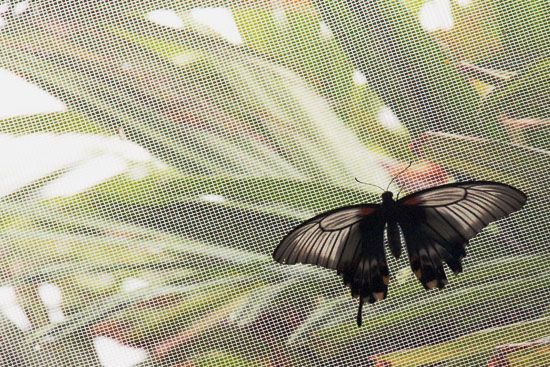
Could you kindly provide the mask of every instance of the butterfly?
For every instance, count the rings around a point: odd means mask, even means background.
[[[506,184],[487,181],[471,181],[447,184],[419,191],[394,201],[392,192],[386,190],[381,194],[382,204],[362,204],[343,207],[323,213],[301,224],[285,236],[273,253],[273,258],[281,264],[311,264],[335,270],[343,279],[344,284],[350,288],[353,297],[359,297],[357,325],[362,325],[362,308],[365,301],[372,303],[386,298],[390,276],[384,249],[384,232],[386,231],[388,247],[395,258],[399,258],[402,252],[400,229],[403,235],[412,270],[417,278],[426,289],[443,288],[448,282],[443,266],[444,261],[455,274],[462,272],[462,259],[466,256],[465,245],[485,227],[492,222],[505,217],[523,207],[528,197],[519,190]]]

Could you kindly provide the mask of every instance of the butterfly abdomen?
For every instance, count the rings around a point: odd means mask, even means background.
[[[400,234],[398,226],[397,221],[390,219],[387,223],[387,234],[388,244],[393,255],[397,260],[401,254],[401,245]]]

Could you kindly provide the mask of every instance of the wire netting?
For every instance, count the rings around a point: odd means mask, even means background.
[[[550,366],[550,296],[548,202],[550,159],[548,76],[548,2],[540,0],[441,0],[415,1],[307,0],[55,1],[37,0],[0,3],[0,366]],[[380,203],[380,190],[355,180],[384,187],[412,161],[412,166],[392,182],[389,190],[404,195],[428,187],[468,180],[491,180],[513,185],[529,195],[525,208],[490,225],[468,243],[463,273],[455,275],[446,267],[450,283],[442,290],[425,290],[412,273],[406,253],[398,261],[386,250],[391,276],[387,299],[365,307],[362,328],[354,323],[358,304],[334,271],[310,265],[283,265],[273,261],[272,252],[291,228],[322,212],[351,204]]]

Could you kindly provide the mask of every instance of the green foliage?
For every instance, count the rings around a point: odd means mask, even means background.
[[[549,239],[545,223],[527,223],[528,214],[517,214],[508,223],[515,235],[507,237],[504,226],[494,225],[471,243],[473,257],[443,291],[425,293],[407,268],[406,259],[391,262],[392,278],[388,299],[365,310],[365,325],[359,330],[352,321],[357,306],[334,273],[309,266],[274,265],[270,255],[277,242],[294,224],[324,210],[360,202],[377,202],[379,193],[354,183],[353,177],[385,187],[390,178],[385,164],[417,156],[445,167],[452,175],[507,182],[529,192],[529,215],[546,208],[540,189],[548,179],[547,104],[544,97],[548,76],[548,61],[542,52],[543,4],[515,0],[512,13],[503,1],[475,2],[470,9],[453,6],[457,29],[427,35],[415,17],[424,1],[368,1],[318,0],[275,9],[260,2],[212,1],[208,4],[230,6],[245,43],[235,47],[193,21],[188,11],[204,1],[188,1],[177,4],[184,26],[181,30],[164,29],[144,19],[145,11],[174,6],[172,1],[126,1],[114,7],[105,1],[51,2],[37,0],[30,5],[41,9],[18,17],[6,16],[6,27],[0,30],[0,65],[30,80],[68,104],[68,112],[0,120],[0,133],[18,135],[33,133],[123,135],[152,152],[164,165],[149,163],[144,179],[122,174],[71,197],[43,200],[34,194],[63,171],[48,175],[0,200],[0,281],[16,288],[19,301],[31,322],[31,332],[22,331],[0,318],[1,335],[9,334],[11,340],[0,343],[0,354],[9,356],[9,363],[33,366],[75,365],[71,352],[91,366],[98,365],[91,337],[102,335],[148,350],[151,356],[144,366],[191,363],[199,366],[312,365],[353,363],[349,351],[359,346],[373,355],[389,348],[376,344],[376,340],[410,349],[385,353],[382,357],[404,367],[440,362],[481,366],[499,345],[536,339],[549,334],[548,311],[540,306],[550,290],[547,255],[532,253]],[[52,324],[37,291],[44,281],[61,287],[66,322]],[[514,119],[530,118],[543,128],[518,132],[501,127],[503,113]],[[406,128],[385,129],[376,118],[383,104],[390,106]],[[143,289],[124,291],[124,281],[131,278],[146,281]],[[467,82],[457,65],[473,65],[477,73]],[[351,77],[356,67],[365,74],[367,85],[356,85]],[[319,24],[323,18],[333,35],[322,35]],[[473,21],[470,16],[481,12],[484,18]],[[508,256],[492,259],[494,252]],[[479,354],[469,356],[479,346]]]
[[[545,337],[550,329],[550,318],[544,317],[533,321],[516,323],[501,327],[474,333],[466,335],[449,342],[417,348],[411,350],[395,352],[384,356],[380,356],[379,359],[389,362],[395,367],[416,366],[432,364],[439,362],[450,362],[451,367],[454,361],[458,362],[462,365],[473,365],[480,364],[489,359],[497,347],[502,345]],[[511,366],[530,366],[543,365],[540,358],[535,365],[524,362],[516,364],[511,364]],[[472,353],[475,349],[476,353]],[[541,355],[541,358],[546,358]]]
[[[479,134],[483,136],[494,135],[497,128],[495,125],[476,124],[476,130],[472,129],[478,98],[472,88],[459,75],[451,60],[421,28],[411,12],[400,3],[393,1],[359,2],[352,6],[345,1],[337,0],[319,1],[315,2],[324,12],[326,21],[334,32],[336,38],[350,57],[364,73],[371,87],[396,114],[415,136],[427,130],[443,130],[454,133]]]

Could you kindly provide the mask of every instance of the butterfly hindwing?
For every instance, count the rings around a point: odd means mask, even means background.
[[[527,198],[525,194],[511,186],[494,182],[476,181],[470,182],[449,184],[421,191],[407,196],[397,201],[398,221],[404,235],[412,269],[426,288],[443,287],[447,280],[441,264],[444,260],[455,273],[462,271],[462,258],[466,255],[465,246],[469,240],[479,233],[485,226],[494,221],[500,219],[521,208],[526,202]]]
[[[330,212],[324,213],[300,225],[286,236],[275,250],[273,256],[276,261],[285,264],[291,264],[300,263],[318,265],[335,270],[343,277],[344,284],[350,288],[354,297],[360,297],[361,306],[364,300],[371,303],[386,297],[389,278],[389,273],[384,251],[384,232],[385,220],[381,212],[380,205],[368,204],[341,208]],[[358,323],[361,322],[359,312]]]

